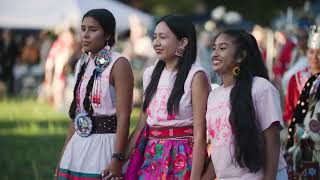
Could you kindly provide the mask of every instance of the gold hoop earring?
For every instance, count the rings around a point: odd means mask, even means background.
[[[232,70],[232,72],[234,76],[238,76],[240,73],[240,69],[239,65],[236,65]]]

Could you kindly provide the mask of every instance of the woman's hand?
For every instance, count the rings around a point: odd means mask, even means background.
[[[58,180],[58,167],[57,167],[54,172],[54,180]]]
[[[202,175],[201,180],[214,180],[216,176],[213,164],[211,158],[207,159],[209,160],[209,162],[205,170]]]
[[[109,180],[114,179],[118,180],[119,179],[123,179],[122,174],[122,168],[123,162],[121,162],[115,159],[112,159],[112,160],[108,167],[102,171],[101,175],[102,175],[103,180]]]

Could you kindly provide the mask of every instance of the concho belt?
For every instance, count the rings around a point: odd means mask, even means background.
[[[74,120],[74,126],[76,131],[79,136],[84,137],[88,137],[91,133],[93,127],[92,122],[92,121],[88,115],[87,113],[81,113],[77,114]]]

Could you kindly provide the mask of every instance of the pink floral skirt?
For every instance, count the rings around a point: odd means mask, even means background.
[[[146,148],[144,154],[144,160],[138,172],[138,179],[149,180],[157,179],[166,180],[181,180],[190,179],[191,170],[192,166],[192,154],[193,140],[192,138],[174,139],[152,139],[150,138],[147,143]]]

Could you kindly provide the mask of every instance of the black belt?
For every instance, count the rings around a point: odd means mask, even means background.
[[[110,116],[94,117],[90,117],[90,118],[92,121],[92,129],[91,134],[103,134],[116,133],[117,122],[117,118],[114,114],[114,116]]]

